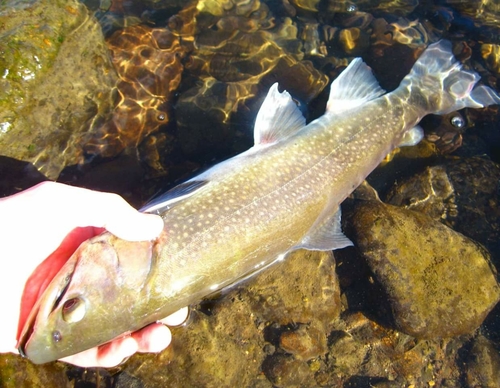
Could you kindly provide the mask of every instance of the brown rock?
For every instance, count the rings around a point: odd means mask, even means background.
[[[326,348],[326,329],[338,318],[340,307],[340,292],[335,272],[334,260],[330,253],[301,251],[289,255],[284,261],[277,263],[242,286],[231,290],[221,300],[202,303],[199,311],[194,311],[190,322],[185,326],[173,328],[173,345],[159,355],[135,355],[124,367],[124,372],[141,379],[145,386],[192,387],[234,387],[238,386],[271,387],[266,375],[276,386],[288,386],[289,382],[312,376],[308,364],[296,357],[307,359],[324,353]],[[269,327],[295,323],[305,323],[295,336],[284,340],[285,347],[298,357],[271,354],[275,349],[265,340],[265,334]],[[265,377],[261,372],[261,368],[268,368]]]
[[[264,363],[263,370],[267,378],[277,387],[300,387],[308,381],[312,380],[312,375],[307,364],[290,356],[279,354],[266,359]]]
[[[305,325],[301,325],[297,330],[282,333],[280,339],[280,347],[287,352],[294,355],[298,359],[307,361],[322,355],[327,352],[326,340],[326,336],[324,332],[313,327],[309,327]]]
[[[357,236],[355,242],[390,298],[396,324],[402,332],[421,338],[450,337],[471,332],[477,328],[500,298],[500,290],[495,274],[490,265],[488,253],[471,240],[425,215],[377,202],[364,202],[357,207],[354,219],[354,227]]]
[[[0,51],[5,52],[2,64],[8,72],[0,81],[0,154],[32,163],[49,179],[56,179],[65,166],[80,163],[83,158],[80,141],[83,134],[87,131],[92,120],[98,120],[109,111],[111,100],[111,91],[116,82],[116,75],[109,60],[100,25],[95,18],[91,17],[85,7],[77,1],[69,0],[60,2],[46,1],[36,1],[27,3],[17,10],[12,1],[2,7],[0,22]]]
[[[469,357],[466,370],[467,382],[470,387],[483,387],[492,388],[500,386],[500,357],[498,349],[485,337],[483,335],[479,335],[474,341]]]

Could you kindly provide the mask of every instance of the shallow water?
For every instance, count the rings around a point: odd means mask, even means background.
[[[41,93],[28,76],[18,80],[2,77],[21,89],[25,103],[19,104],[12,94],[3,93],[0,132],[0,195],[9,195],[48,178],[79,186],[119,193],[136,206],[198,172],[252,146],[254,119],[265,94],[274,81],[290,92],[309,121],[324,113],[329,83],[358,55],[371,67],[384,90],[394,90],[426,46],[440,39],[452,40],[455,57],[482,76],[482,82],[500,91],[500,7],[493,2],[343,1],[296,0],[270,1],[150,1],[83,2],[58,5],[61,9],[72,9],[74,30],[60,42],[70,55],[82,56],[80,39],[68,47],[77,32],[86,31],[104,50],[92,53],[86,64],[63,63],[49,50],[40,53],[41,65],[29,70],[47,84]],[[16,356],[0,356],[0,386],[274,386],[347,386],[351,387],[386,386],[493,386],[498,382],[500,327],[498,306],[490,313],[481,327],[472,333],[447,339],[417,339],[397,329],[387,290],[367,264],[361,262],[353,250],[335,252],[335,258],[313,255],[308,273],[298,258],[277,267],[218,298],[195,307],[191,324],[174,331],[174,344],[160,356],[135,356],[122,367],[107,371],[86,371],[57,363],[36,367]],[[401,197],[398,205],[429,213],[424,206],[415,209],[420,191],[397,187],[397,183],[416,179],[419,189],[427,178],[413,178],[430,167],[445,166],[448,179],[429,172],[428,178],[441,205],[432,204],[433,217],[487,247],[494,267],[500,265],[498,164],[500,160],[500,115],[496,106],[481,110],[466,109],[443,117],[429,116],[421,122],[427,136],[421,145],[399,151],[367,179],[385,202]],[[53,69],[69,80],[76,65],[89,77],[84,88],[51,94]],[[42,135],[31,138],[25,129],[36,121]],[[354,204],[348,202],[345,210],[348,221]],[[320,290],[305,287],[311,282],[324,285]],[[444,182],[454,187],[447,193]]]

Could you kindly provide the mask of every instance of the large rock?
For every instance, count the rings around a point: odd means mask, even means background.
[[[89,127],[94,118],[106,114],[112,104],[111,91],[116,82],[116,75],[109,58],[100,27],[97,22],[80,2],[72,0],[41,0],[29,2],[11,1],[0,6],[0,51],[5,54],[0,61],[0,68],[3,75],[0,79],[0,154],[16,159],[33,163],[47,177],[55,179],[65,166],[81,162],[84,156],[79,146],[79,138]]]
[[[492,254],[493,260],[498,269],[500,264],[500,214],[498,184],[500,180],[500,165],[484,157],[473,157],[469,158],[447,160],[441,164],[429,167],[424,171],[398,183],[391,190],[387,198],[388,203],[424,213],[436,220],[441,221],[485,246]]]
[[[354,217],[355,242],[390,298],[397,327],[403,332],[419,338],[429,338],[450,337],[472,332],[478,327],[500,298],[500,289],[496,279],[496,274],[489,261],[489,256],[486,250],[468,238],[423,214],[373,201],[361,203],[356,209]]]

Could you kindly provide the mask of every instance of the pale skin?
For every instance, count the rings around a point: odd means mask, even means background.
[[[2,319],[0,319],[0,352],[18,353],[16,346],[17,342],[18,326],[22,327],[32,306],[55,275],[81,242],[106,230],[123,239],[131,241],[151,240],[157,237],[163,228],[163,221],[159,216],[139,213],[122,198],[115,194],[99,192],[52,182],[44,182],[18,194],[0,199],[0,290],[2,310]],[[187,307],[161,321],[150,325],[129,335],[116,339],[109,343],[63,359],[63,361],[84,367],[111,367],[119,364],[128,357],[137,352],[160,352],[171,343],[171,332],[163,323],[173,326],[181,324],[187,316]]]

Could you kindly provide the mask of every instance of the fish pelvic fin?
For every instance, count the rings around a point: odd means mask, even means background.
[[[472,71],[462,69],[462,64],[455,59],[452,50],[451,42],[442,40],[429,46],[418,59],[411,71],[403,80],[400,85],[399,90],[405,89],[409,91],[411,97],[418,96],[418,100],[424,103],[427,113],[446,114],[464,108],[481,108],[491,105],[500,104],[500,96],[492,89],[484,85],[476,86],[480,78],[478,74]]]
[[[321,251],[327,251],[345,248],[354,245],[342,232],[341,227],[341,212],[340,207],[333,211],[329,206],[318,219],[309,232],[294,249],[303,249]]]

